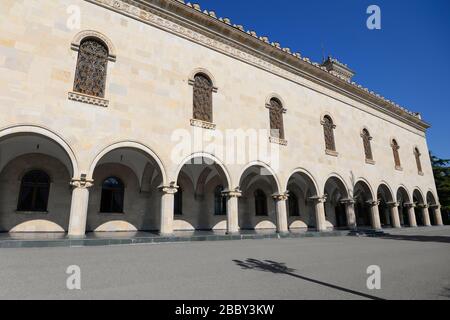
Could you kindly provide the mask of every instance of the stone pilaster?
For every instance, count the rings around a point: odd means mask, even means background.
[[[354,199],[345,199],[341,201],[341,203],[345,204],[346,212],[347,224],[348,228],[352,229],[356,229],[357,225],[356,221],[356,217],[354,205],[356,203]]]
[[[86,225],[88,209],[89,195],[89,188],[93,186],[93,180],[86,180],[85,176],[80,177],[82,178],[77,179],[73,179],[70,183],[72,187],[72,196],[70,213],[69,228],[68,236],[80,237],[85,235],[86,231]]]
[[[420,205],[419,207],[421,210],[422,215],[424,224],[424,226],[428,226],[427,227],[431,226],[431,222],[428,208],[430,207],[427,205]]]
[[[382,229],[381,224],[378,207],[380,203],[380,201],[369,201],[366,203],[370,206],[371,214],[371,218],[372,228],[376,230],[380,230]]]
[[[317,231],[322,232],[327,231],[326,222],[325,209],[324,204],[326,203],[327,199],[326,195],[315,197],[310,198],[314,203],[316,222],[316,227]]]
[[[405,203],[404,205],[408,210],[408,216],[410,224],[410,227],[417,227],[417,222],[415,214],[415,204],[413,203]]]
[[[239,198],[242,197],[242,192],[238,189],[240,188],[237,188],[233,191],[225,191],[223,192],[223,196],[227,197],[227,233],[230,234],[235,234],[239,232],[238,204]]]
[[[399,205],[397,202],[393,202],[387,204],[389,208],[392,224],[393,227],[396,228],[401,228],[401,224],[400,220],[399,211],[398,209]]]
[[[173,234],[174,208],[174,201],[175,195],[178,191],[178,187],[173,183],[168,186],[162,186],[159,188],[161,193],[161,202],[160,225],[160,234],[163,235],[169,236]]]
[[[287,233],[289,232],[288,228],[287,215],[287,208],[286,203],[288,199],[288,193],[283,193],[285,194],[277,194],[272,196],[276,203],[277,226],[277,232],[280,233]]]

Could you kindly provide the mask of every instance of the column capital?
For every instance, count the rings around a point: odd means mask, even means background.
[[[286,193],[274,194],[273,193],[272,198],[276,201],[287,201],[289,197],[289,193],[288,192],[284,192]]]
[[[352,198],[347,198],[349,199],[342,199],[340,202],[343,204],[350,205],[354,205],[356,202],[356,200]]]
[[[406,208],[415,208],[416,206],[416,204],[412,203],[405,203],[402,205]]]
[[[441,209],[441,205],[439,204],[432,204],[428,206],[430,207],[428,208],[435,209]]]
[[[91,188],[94,184],[94,180],[90,180],[86,179],[86,175],[82,174],[79,178],[72,178],[70,182],[70,185],[75,188],[86,189]]]
[[[238,187],[233,190],[226,190],[222,192],[222,196],[230,198],[238,198],[242,197],[242,192]]]
[[[371,200],[367,201],[366,200],[366,204],[367,204],[372,207],[380,205],[380,200],[375,200],[377,201]]]
[[[321,196],[314,196],[309,198],[309,200],[314,202],[317,203],[325,203],[327,200],[327,195],[323,195]]]
[[[169,184],[171,185],[163,185],[158,187],[159,190],[165,194],[176,194],[178,192],[179,186],[177,186],[175,182],[173,182]]]
[[[391,208],[399,207],[399,203],[397,202],[388,202],[387,205],[390,209]]]
[[[429,205],[425,204],[418,204],[417,207],[423,209],[428,209],[429,207]]]

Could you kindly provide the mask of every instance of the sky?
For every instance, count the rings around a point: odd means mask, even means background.
[[[242,24],[246,30],[255,30],[259,36],[268,36],[272,42],[280,42],[283,47],[288,47],[315,62],[321,62],[324,55],[331,55],[346,64],[356,72],[355,81],[414,112],[420,112],[424,120],[433,126],[427,132],[428,148],[440,158],[450,159],[450,68],[450,0],[322,0],[318,1],[290,0],[199,0],[194,2],[199,3],[203,9],[216,12],[218,17],[229,17],[234,24]],[[381,30],[368,30],[366,23],[370,15],[365,12],[370,5],[378,5],[381,10]]]

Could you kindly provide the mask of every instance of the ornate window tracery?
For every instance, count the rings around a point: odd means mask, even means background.
[[[372,136],[371,138],[369,131],[367,129],[363,129],[361,136],[362,136],[364,149],[366,161],[367,160],[373,161],[373,155],[371,145]]]
[[[213,118],[212,95],[214,88],[213,84],[209,77],[202,73],[198,73],[194,78],[193,88],[193,119],[211,123],[213,123]]]
[[[414,150],[414,154],[416,161],[418,172],[419,174],[423,174],[421,161],[420,156],[421,158],[421,154],[418,148],[415,148]]]
[[[282,104],[278,99],[274,98],[273,97],[270,101],[270,122],[271,136],[279,139],[284,140],[285,138],[284,126],[283,119],[283,115],[285,111]]]
[[[393,139],[392,142],[391,146],[393,151],[393,155],[396,169],[401,169],[401,164],[399,152],[400,147],[395,139]]]
[[[79,93],[100,98],[105,98],[105,91],[107,70],[108,58],[108,49],[104,43],[94,38],[87,38],[80,43],[79,51],[73,91]]]
[[[329,151],[335,152],[336,150],[334,134],[334,130],[336,127],[332,120],[330,116],[327,115],[323,117],[323,119],[322,123],[324,130],[324,135],[326,150]]]

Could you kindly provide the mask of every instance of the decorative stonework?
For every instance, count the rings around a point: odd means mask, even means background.
[[[109,39],[104,35],[96,31],[92,30],[85,30],[80,32],[74,37],[74,38],[71,44],[72,51],[73,50],[79,52],[80,46],[83,39],[90,38],[96,38],[100,40],[107,46],[108,50],[108,57],[109,61],[114,62],[116,61],[116,51],[114,46],[111,40]]]
[[[411,112],[362,86],[336,75],[332,75],[325,67],[313,62],[297,53],[291,53],[290,49],[281,47],[278,43],[269,41],[266,37],[257,37],[255,32],[248,32],[249,38],[259,42],[258,46],[271,46],[274,51],[274,56],[282,54],[295,71],[285,69],[286,62],[282,63],[276,57],[268,56],[264,49],[250,49],[251,46],[240,45],[235,41],[231,41],[224,36],[205,31],[206,28],[201,28],[184,20],[177,18],[177,14],[170,13],[170,9],[178,9],[178,4],[191,7],[200,14],[202,14],[199,6],[178,0],[171,3],[172,8],[161,8],[151,2],[143,3],[131,0],[86,0],[152,25],[228,55],[256,66],[270,72],[302,84],[302,79],[306,78],[315,82],[319,82],[329,88],[349,97],[361,99],[368,105],[403,121],[423,131],[430,126],[421,120],[417,113]],[[218,28],[234,28],[240,32],[245,32],[242,26],[232,24],[228,18],[218,18],[210,12],[205,11],[202,13],[210,18],[212,22],[217,21],[214,26]],[[342,80],[338,87],[333,82],[331,78],[325,79],[330,83],[325,83],[317,78],[337,77]],[[185,14],[194,15],[194,13],[182,12]]]
[[[196,127],[197,127],[209,130],[214,130],[216,129],[216,125],[215,124],[203,121],[194,119],[191,119],[190,124],[191,122],[191,126]]]
[[[109,103],[109,101],[105,99],[100,98],[79,93],[75,92],[69,92],[68,95],[68,99],[74,101],[90,104],[102,107],[108,107]]]
[[[177,193],[179,188],[179,187],[174,184],[170,184],[169,186],[160,186],[159,189],[162,193],[167,194],[173,195]]]
[[[278,144],[283,146],[287,146],[288,145],[288,141],[284,139],[281,139],[276,137],[270,136],[269,138],[269,142],[274,144]]]
[[[224,197],[231,198],[238,198],[242,197],[242,191],[238,188],[234,189],[236,190],[227,190],[222,192],[222,194]]]
[[[92,187],[94,185],[94,181],[92,180],[88,180],[83,177],[79,179],[72,179],[70,183],[71,186],[75,188],[87,189]]]
[[[289,199],[289,195],[288,193],[284,193],[282,194],[276,194],[272,195],[272,198],[276,201],[287,201]]]
[[[311,197],[307,200],[311,201],[315,203],[326,203],[327,201],[328,196],[327,195],[323,195],[321,196],[317,196]]]

